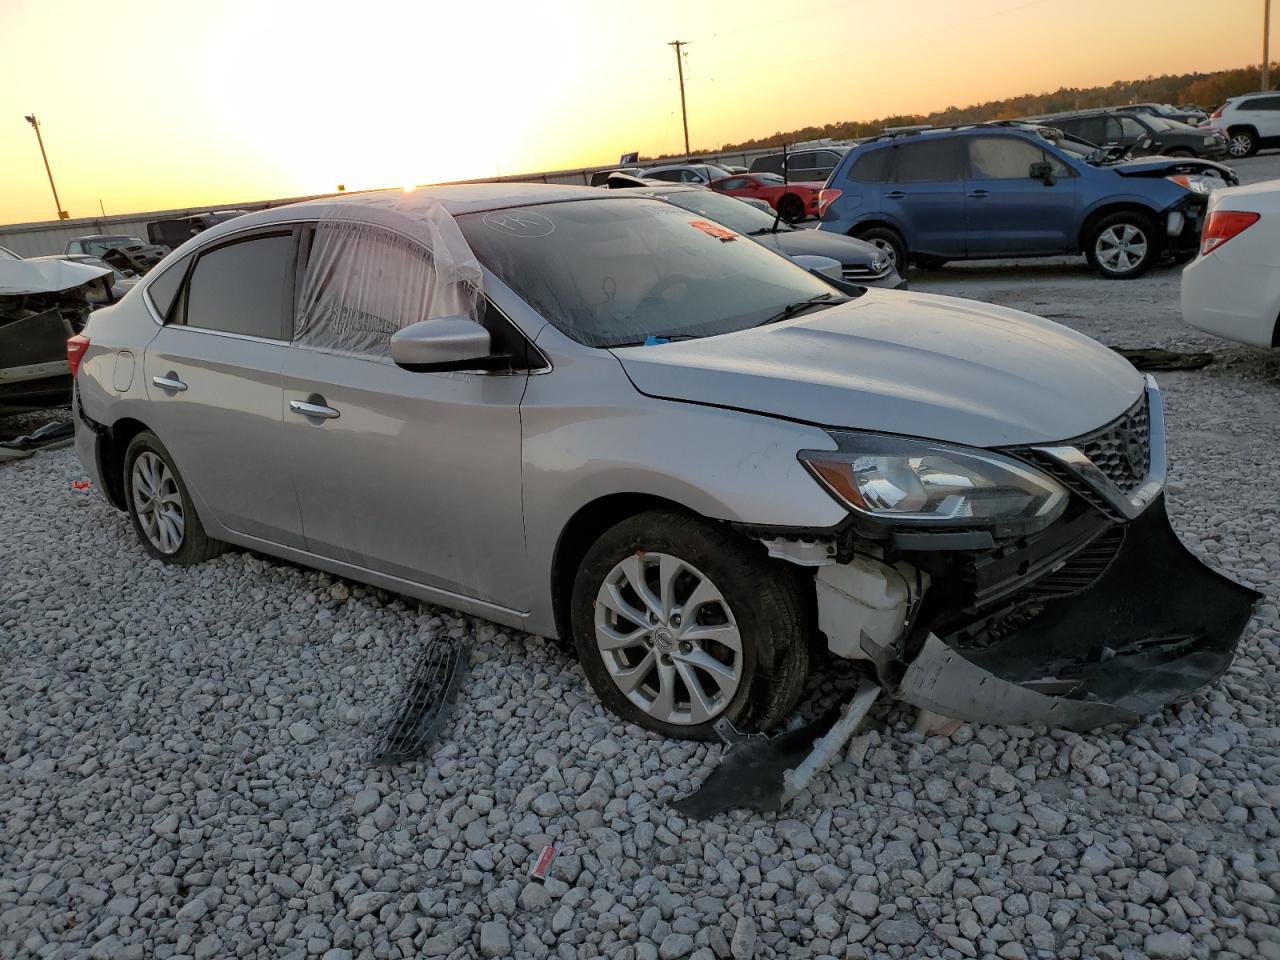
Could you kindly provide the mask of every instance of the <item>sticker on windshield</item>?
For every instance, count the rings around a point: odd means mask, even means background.
[[[733,231],[719,225],[706,220],[691,220],[688,225],[724,242],[730,242],[737,239],[738,235]]]
[[[491,228],[506,235],[524,238],[537,238],[549,235],[555,231],[555,224],[547,217],[539,213],[524,211],[508,211],[491,212],[483,217],[483,222]]]

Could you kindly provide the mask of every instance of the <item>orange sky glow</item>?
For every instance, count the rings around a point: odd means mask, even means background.
[[[7,70],[0,97],[0,224],[52,219],[56,214],[34,135],[22,116],[37,113],[63,206],[74,218],[113,214],[330,192],[340,183],[355,189],[614,163],[625,150],[656,154],[683,149],[673,39],[689,41],[686,71],[690,135],[695,150],[811,124],[929,110],[1008,96],[1159,74],[1217,70],[1261,61],[1262,0],[1125,0],[1076,0],[1068,7],[1045,0],[794,0],[739,0],[731,4],[622,4],[583,0],[437,0],[134,2],[127,9],[95,0],[5,0],[0,5],[0,45]]]

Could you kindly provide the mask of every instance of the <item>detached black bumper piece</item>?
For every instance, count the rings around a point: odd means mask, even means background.
[[[1070,597],[1030,605],[1013,602],[1006,615],[983,626],[942,637],[930,633],[904,673],[896,695],[910,704],[961,720],[1001,724],[1040,724],[1079,731],[1115,722],[1131,722],[1189,697],[1227,671],[1259,594],[1209,569],[1183,546],[1170,526],[1162,497],[1123,527],[1124,539],[1109,567],[1091,584]]]

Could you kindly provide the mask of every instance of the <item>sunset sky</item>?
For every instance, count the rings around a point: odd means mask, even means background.
[[[124,5],[92,0],[0,0],[0,44],[5,70],[0,99],[0,224],[51,219],[56,215],[35,138],[22,115],[37,112],[63,206],[74,217],[110,214],[328,192],[340,182],[353,189],[612,163],[625,151],[666,152],[682,149],[676,65],[668,40],[689,40],[686,75],[691,140],[695,150],[813,123],[874,117],[1156,74],[1214,70],[1260,62],[1262,0],[1056,0],[736,0],[730,3],[619,3],[602,0],[438,0],[338,2],[134,0]]]

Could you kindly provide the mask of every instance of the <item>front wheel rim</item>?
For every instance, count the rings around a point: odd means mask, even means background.
[[[172,555],[182,548],[185,529],[185,519],[181,495],[174,475],[165,462],[153,452],[144,451],[135,459],[131,473],[131,490],[136,514],[143,532],[152,546],[162,553]]]
[[[1125,223],[1109,227],[1100,234],[1095,244],[1095,254],[1099,263],[1110,273],[1124,273],[1133,269],[1145,260],[1148,250],[1148,242],[1144,232],[1137,226]]]
[[[601,660],[618,690],[651,719],[672,725],[689,726],[708,722],[726,711],[742,683],[743,653],[740,630],[724,595],[704,573],[672,554],[639,552],[617,563],[604,578],[594,604],[594,637]]]

